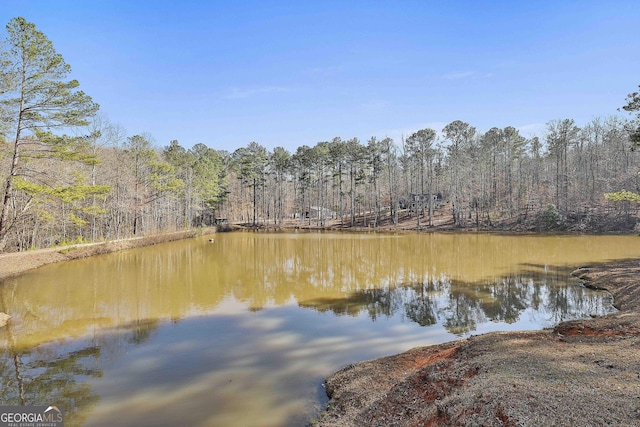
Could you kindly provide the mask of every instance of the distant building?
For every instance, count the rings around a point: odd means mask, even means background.
[[[436,194],[410,194],[408,201],[404,201],[406,205],[403,209],[408,209],[411,211],[416,211],[420,207],[425,208],[429,208],[429,199],[433,200],[433,209],[440,208],[442,203],[442,196],[441,192]]]
[[[309,218],[313,219],[320,218],[327,219],[332,217],[336,215],[335,211],[331,210],[327,208],[322,208],[315,206],[311,206],[310,209],[305,212],[305,218]]]

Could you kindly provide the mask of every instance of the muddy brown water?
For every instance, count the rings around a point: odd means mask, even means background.
[[[568,273],[587,263],[640,256],[640,239],[636,236],[511,236],[468,234],[225,233],[214,236],[174,242],[43,267],[0,284],[0,310],[13,316],[8,325],[0,329],[0,405],[47,404],[65,407],[66,426],[160,425],[265,426],[304,425],[316,416],[326,402],[321,380],[346,364],[481,333],[499,330],[541,329],[565,320],[613,311],[609,294],[584,289]]]

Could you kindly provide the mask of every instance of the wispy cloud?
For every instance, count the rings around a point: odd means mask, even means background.
[[[238,88],[231,88],[229,92],[223,97],[226,99],[243,99],[248,98],[259,95],[274,93],[288,92],[290,89],[286,87],[276,86],[263,86],[259,87],[247,88],[242,89]]]
[[[493,76],[493,73],[487,72],[488,73],[483,73],[475,71],[466,71],[462,72],[449,73],[444,75],[443,74],[442,78],[448,80],[457,80],[470,78],[477,79],[489,78]]]
[[[476,71],[463,71],[465,72],[450,73],[443,75],[443,78],[449,80],[454,80],[467,78],[476,75]]]

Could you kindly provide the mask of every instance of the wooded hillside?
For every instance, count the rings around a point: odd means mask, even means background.
[[[484,132],[459,119],[440,129],[422,129],[397,141],[380,135],[361,142],[358,138],[336,138],[298,147],[293,153],[280,146],[270,150],[253,141],[233,152],[218,150],[201,143],[187,149],[175,140],[158,145],[150,134],[132,135],[97,112],[99,106],[78,88],[79,82],[65,79],[71,70],[44,35],[23,18],[15,18],[7,25],[7,35],[0,53],[0,208],[0,250],[22,250],[71,242],[105,240],[213,224],[217,218],[250,224],[326,226],[329,220],[344,226],[375,226],[397,223],[399,216],[413,215],[418,228],[429,227],[436,212],[449,212],[456,227],[491,227],[505,223],[539,230],[570,229],[589,231],[632,230],[638,220],[638,194],[640,190],[640,156],[633,148],[638,145],[639,117],[612,116],[577,125],[572,119],[550,120],[543,135],[526,139],[515,127],[492,128]],[[623,109],[635,114],[640,109],[637,93],[631,93]]]

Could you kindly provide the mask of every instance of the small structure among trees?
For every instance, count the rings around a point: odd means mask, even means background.
[[[458,119],[440,129],[420,129],[400,141],[372,136],[366,143],[355,137],[346,140],[339,137],[310,146],[301,144],[292,153],[283,147],[267,148],[254,141],[230,153],[199,143],[187,149],[174,140],[157,147],[150,134],[128,136],[124,130],[95,114],[99,106],[80,90],[78,81],[67,79],[71,69],[44,34],[23,18],[11,19],[0,47],[0,250],[22,250],[65,242],[106,240],[219,223],[219,218],[254,224],[313,224],[323,227],[330,218],[342,226],[395,226],[415,219],[417,228],[433,225],[433,217],[447,211],[457,227],[488,228],[515,224],[522,229],[577,229],[587,231],[611,231],[631,228],[637,222],[640,190],[640,93],[630,93],[623,109],[632,114],[631,120],[618,116],[596,118],[579,126],[572,119],[550,120],[543,135],[526,138],[515,127],[493,128],[483,132]]]
[[[411,193],[407,201],[403,199],[406,205],[403,209],[407,209],[411,212],[416,212],[430,206],[430,201],[433,209],[440,209],[442,206],[442,193],[432,194],[415,194]]]

